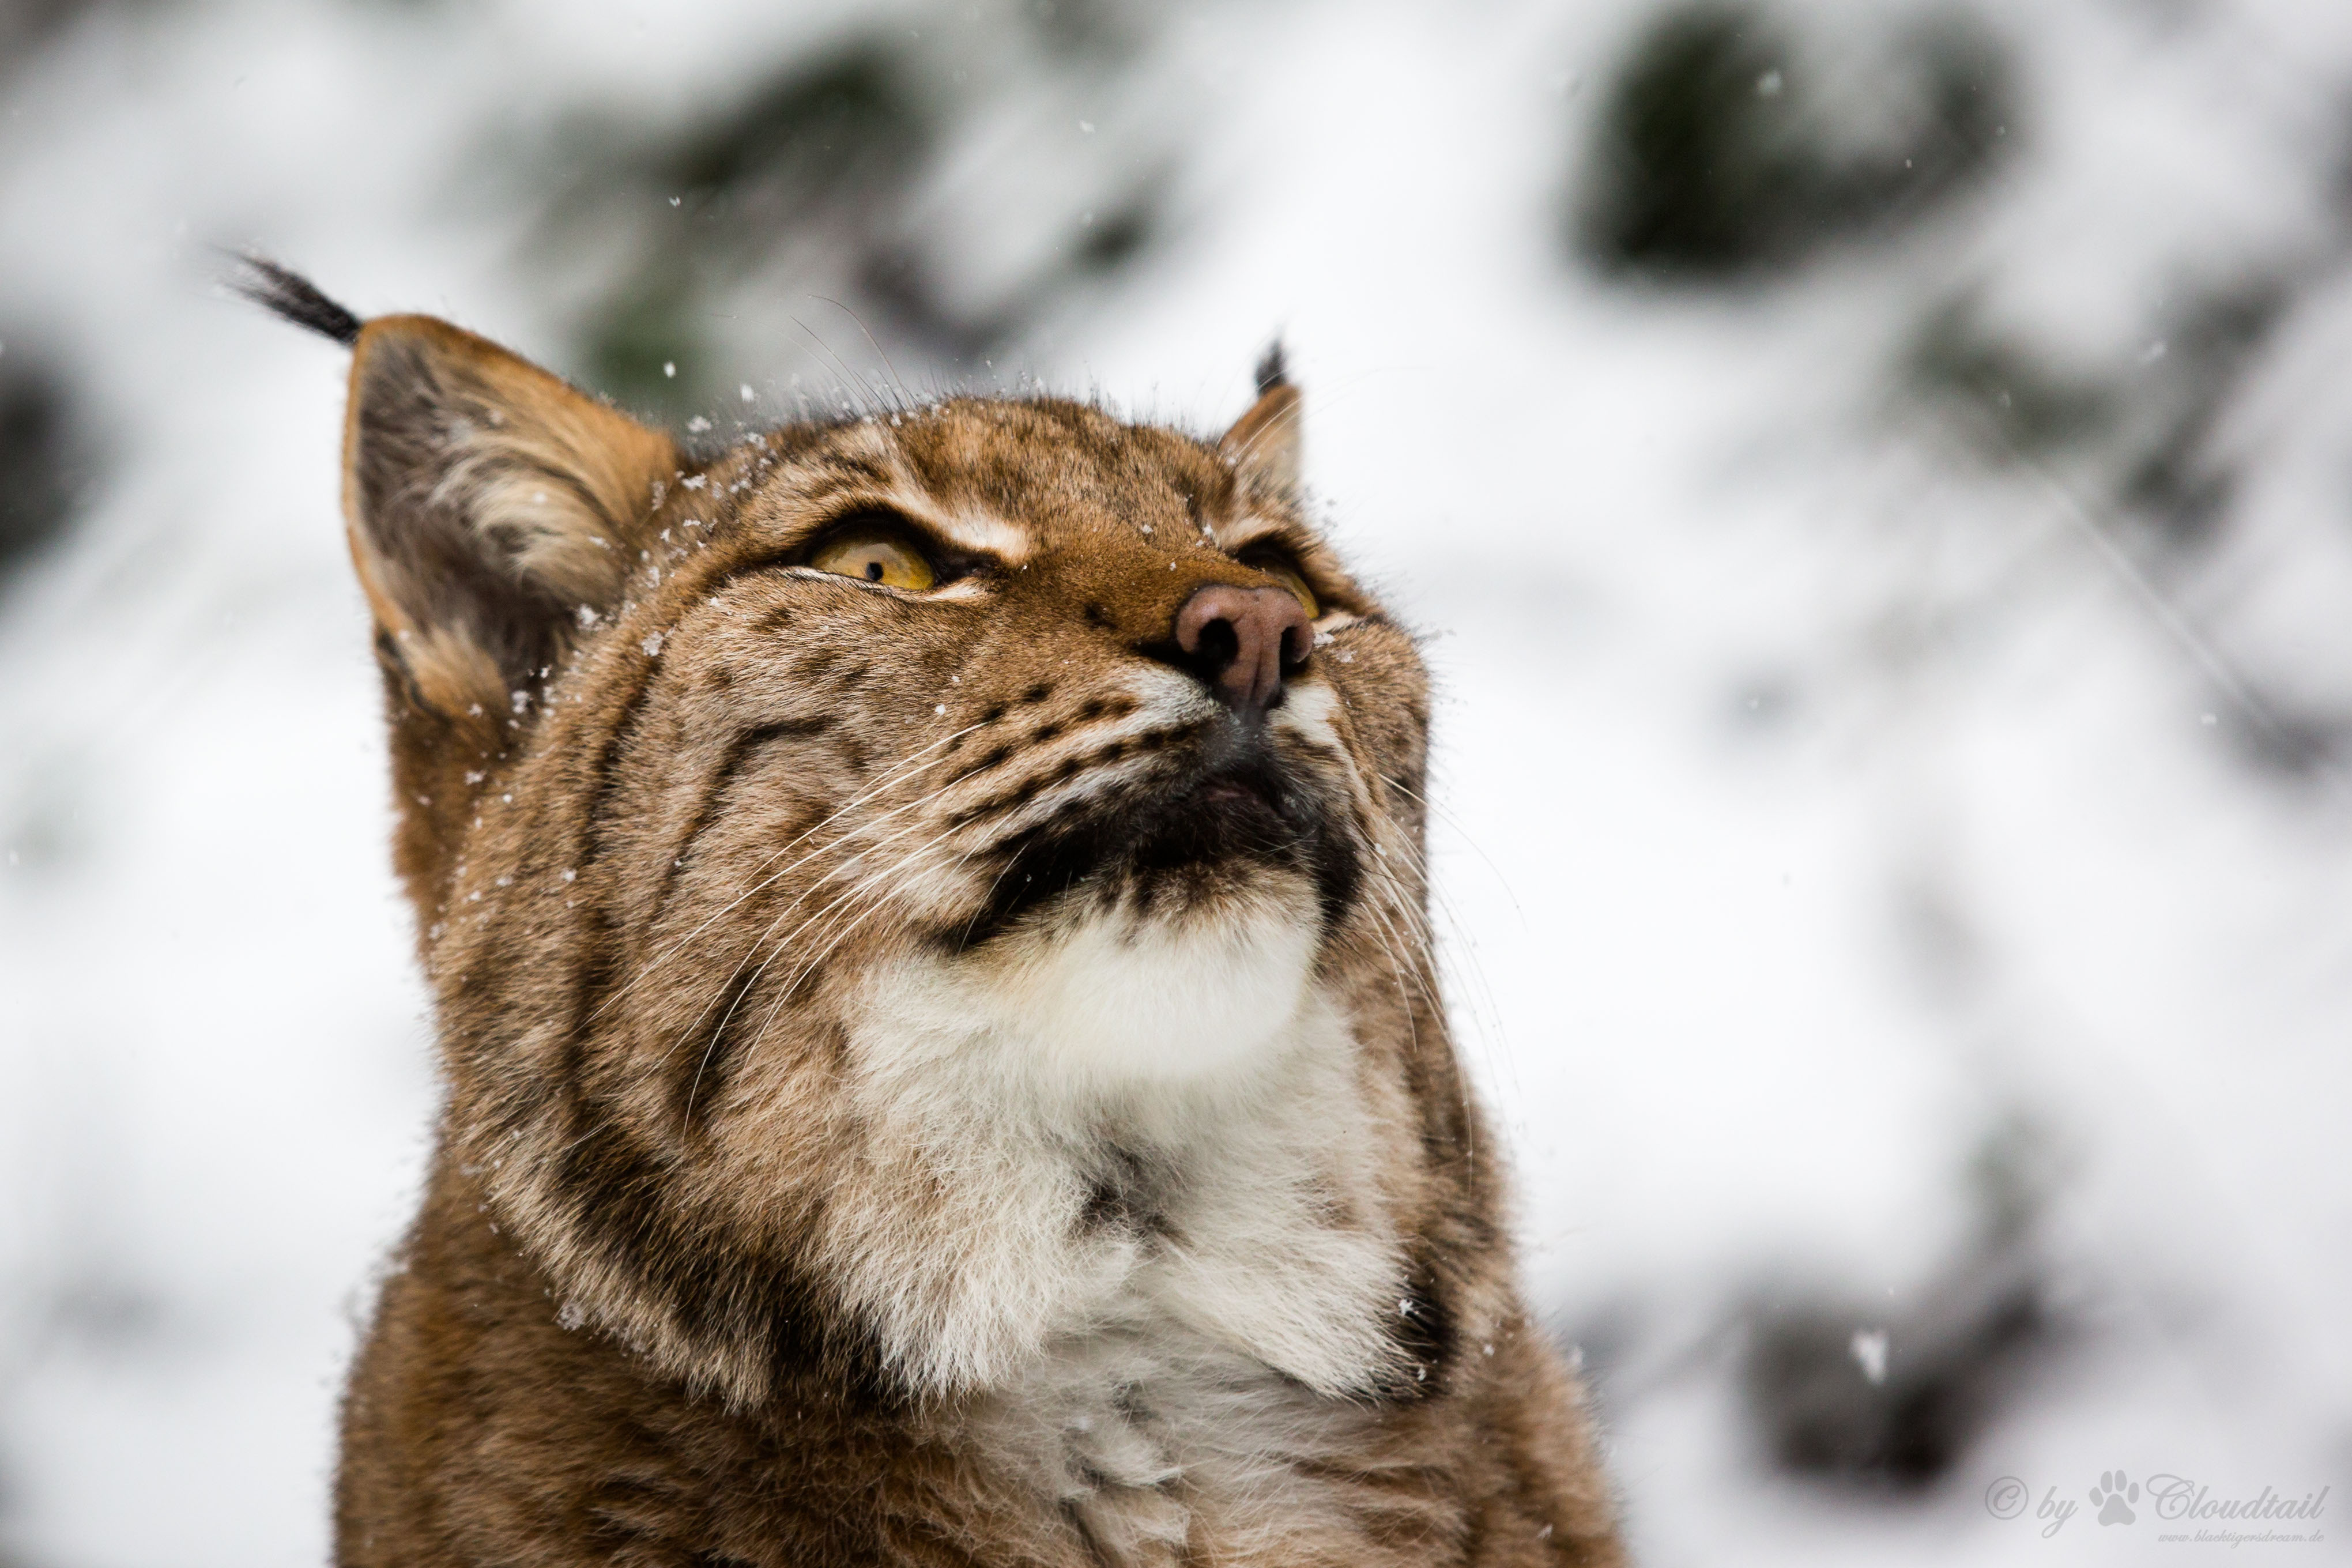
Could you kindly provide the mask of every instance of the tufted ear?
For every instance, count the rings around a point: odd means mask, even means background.
[[[345,440],[344,503],[350,548],[376,625],[376,651],[386,679],[395,806],[394,862],[419,912],[419,946],[429,953],[478,794],[576,630],[618,605],[664,485],[677,473],[677,453],[668,437],[645,427],[491,342],[431,317],[397,315],[363,321],[298,275],[251,256],[230,286],[277,315],[353,349]]]
[[[1285,494],[1297,489],[1300,481],[1303,458],[1302,398],[1298,389],[1288,381],[1283,348],[1278,341],[1269,347],[1255,371],[1259,397],[1220,439],[1219,449],[1238,472],[1265,489]]]
[[[617,603],[661,485],[677,467],[672,442],[486,340],[428,316],[387,316],[357,326],[346,424],[344,499],[352,556],[388,655],[405,671],[414,700],[456,723],[520,710],[563,649],[568,632]]]

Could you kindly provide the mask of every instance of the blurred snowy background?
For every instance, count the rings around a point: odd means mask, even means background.
[[[10,1568],[248,1568],[322,1559],[336,1387],[373,1270],[408,1215],[435,1097],[407,920],[389,875],[377,686],[335,511],[343,356],[220,296],[218,247],[266,249],[359,309],[441,311],[656,416],[760,425],[889,385],[1070,389],[1212,431],[1244,406],[1250,362],[1280,330],[1308,395],[1311,473],[1333,531],[1420,627],[1443,683],[1436,858],[1460,1037],[1517,1157],[1530,1289],[1595,1381],[1639,1552],[1651,1564],[2170,1560],[2149,1521],[2102,1527],[2084,1499],[2104,1471],[2189,1476],[2228,1497],[2352,1485],[2352,8],[2333,0],[1138,1],[652,5],[553,0],[0,0],[0,1563]],[[2024,1518],[1995,1517],[2002,1477],[2029,1488]]]

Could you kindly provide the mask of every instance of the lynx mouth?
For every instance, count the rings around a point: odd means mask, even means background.
[[[1291,873],[1311,882],[1326,924],[1337,920],[1352,896],[1359,872],[1351,842],[1319,798],[1262,742],[1206,748],[1192,763],[1146,791],[1113,790],[1070,816],[1018,834],[999,848],[1001,869],[957,945],[980,947],[1047,906],[1079,899],[1129,904],[1144,914],[1177,915],[1264,887],[1270,874]]]
[[[1310,796],[1286,784],[1267,760],[1252,759],[1200,774],[1138,814],[1124,847],[1130,871],[1146,883],[1157,873],[1172,873],[1238,860],[1280,858],[1313,836],[1322,815]]]

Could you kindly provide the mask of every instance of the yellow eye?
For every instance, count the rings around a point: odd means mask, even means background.
[[[854,529],[831,539],[811,556],[809,563],[818,570],[909,591],[920,591],[931,587],[939,579],[930,561],[892,534],[877,530]]]
[[[1299,572],[1286,562],[1277,557],[1260,557],[1245,560],[1244,563],[1274,578],[1299,602],[1310,620],[1319,617],[1320,610],[1316,595]]]

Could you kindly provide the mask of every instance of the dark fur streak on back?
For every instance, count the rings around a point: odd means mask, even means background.
[[[836,1380],[858,1403],[884,1403],[891,1396],[878,1346],[853,1320],[836,1312],[814,1279],[792,1259],[752,1252],[721,1227],[679,1213],[665,1198],[662,1163],[612,1121],[610,1107],[583,1100],[553,1187],[569,1201],[577,1232],[604,1249],[614,1264],[637,1276],[690,1340],[702,1346],[733,1343],[759,1346],[782,1384],[810,1374]]]
[[[649,930],[657,924],[684,864],[716,816],[744,763],[761,748],[776,740],[811,738],[827,731],[834,722],[829,716],[818,715],[779,721],[743,731],[736,737],[704,790],[694,817],[670,850],[662,876],[662,884],[646,924]]]
[[[762,972],[748,963],[739,970],[707,1016],[711,1019],[709,1034],[677,1055],[674,1088],[681,1127],[688,1131],[693,1107],[701,1106],[707,1121],[712,1109],[722,1101],[731,1072],[740,1029],[750,1021],[744,1005]]]
[[[564,1039],[557,1081],[565,1094],[575,1098],[581,1087],[594,1022],[620,983],[622,939],[601,899],[592,903],[583,919],[587,942],[572,971],[572,1015]]]
[[[615,717],[598,756],[595,773],[588,783],[588,809],[583,819],[581,861],[583,868],[602,857],[604,834],[623,752],[635,740],[645,703],[651,689],[651,665],[636,665],[630,668],[630,686],[620,712]]]

